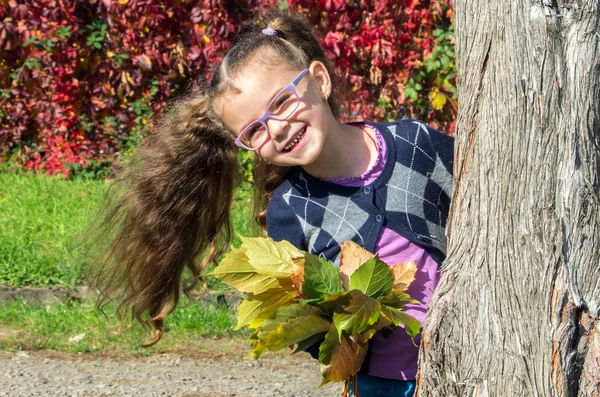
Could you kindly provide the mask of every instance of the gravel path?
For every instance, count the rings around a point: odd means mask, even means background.
[[[340,396],[341,384],[330,384],[315,390],[320,381],[317,362],[304,353],[294,355],[267,353],[258,361],[243,359],[244,349],[238,340],[220,340],[228,345],[230,353],[222,354],[223,348],[215,345],[214,351],[189,354],[163,354],[145,358],[133,357],[120,359],[93,355],[78,355],[50,352],[20,352],[14,353],[0,352],[0,396],[166,396],[209,397],[236,396],[243,397],[266,396],[317,396]]]

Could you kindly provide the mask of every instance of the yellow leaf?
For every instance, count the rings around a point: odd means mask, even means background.
[[[111,51],[110,50],[106,51],[107,58],[108,57],[110,58],[114,56],[114,53]]]
[[[342,283],[345,289],[348,290],[350,277],[358,267],[359,267],[368,260],[373,258],[376,256],[369,252],[351,240],[346,240],[341,246],[340,270]]]
[[[273,288],[282,290],[282,286],[278,279],[269,275],[261,274],[253,266],[248,263],[248,259],[243,248],[237,249],[234,248],[228,253],[224,257],[220,263],[209,275],[216,277],[222,280],[230,286],[235,288],[242,292],[259,294]]]
[[[303,254],[289,242],[285,241],[276,242],[269,238],[253,238],[241,237],[242,243],[246,250],[245,253],[248,258],[248,263],[255,268],[258,273],[278,278],[290,278],[292,273],[293,258],[303,257]]]
[[[272,289],[260,294],[252,294],[247,296],[238,307],[237,312],[238,312],[236,330],[247,325],[253,329],[257,328],[276,311],[279,307],[288,302],[298,295],[295,291],[287,291],[283,292],[279,289]]]
[[[441,110],[443,108],[447,101],[446,97],[436,89],[435,89],[430,92],[429,97],[432,107],[437,110]]]
[[[203,35],[202,38],[205,44],[209,44],[210,43],[210,39],[207,35]]]
[[[122,5],[124,5],[128,4],[128,1],[130,0],[118,0],[118,3]]]
[[[415,261],[394,265],[391,269],[394,280],[394,290],[405,291],[414,280],[417,269],[417,265]]]

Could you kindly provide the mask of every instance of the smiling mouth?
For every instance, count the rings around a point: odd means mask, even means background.
[[[284,152],[288,152],[292,150],[304,136],[306,132],[306,125],[304,128],[299,131],[299,132],[288,145],[285,146],[283,150]]]

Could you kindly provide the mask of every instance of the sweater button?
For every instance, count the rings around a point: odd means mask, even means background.
[[[364,188],[364,193],[368,195],[369,194],[371,193],[371,187],[368,186]]]
[[[383,216],[381,215],[377,215],[376,217],[376,221],[379,223],[381,223],[383,220]]]

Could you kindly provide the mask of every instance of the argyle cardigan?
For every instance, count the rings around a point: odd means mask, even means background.
[[[300,167],[295,167],[284,182],[276,189],[267,209],[267,234],[276,241],[287,240],[298,248],[323,257],[338,264],[341,244],[346,240],[351,240],[373,253],[383,226],[396,232],[426,250],[436,262],[441,263],[446,253],[445,225],[449,209],[452,184],[453,138],[431,128],[416,120],[405,119],[400,121],[386,124],[368,123],[379,131],[385,140],[387,148],[386,164],[381,174],[372,184],[360,187],[342,186],[313,177]]]

